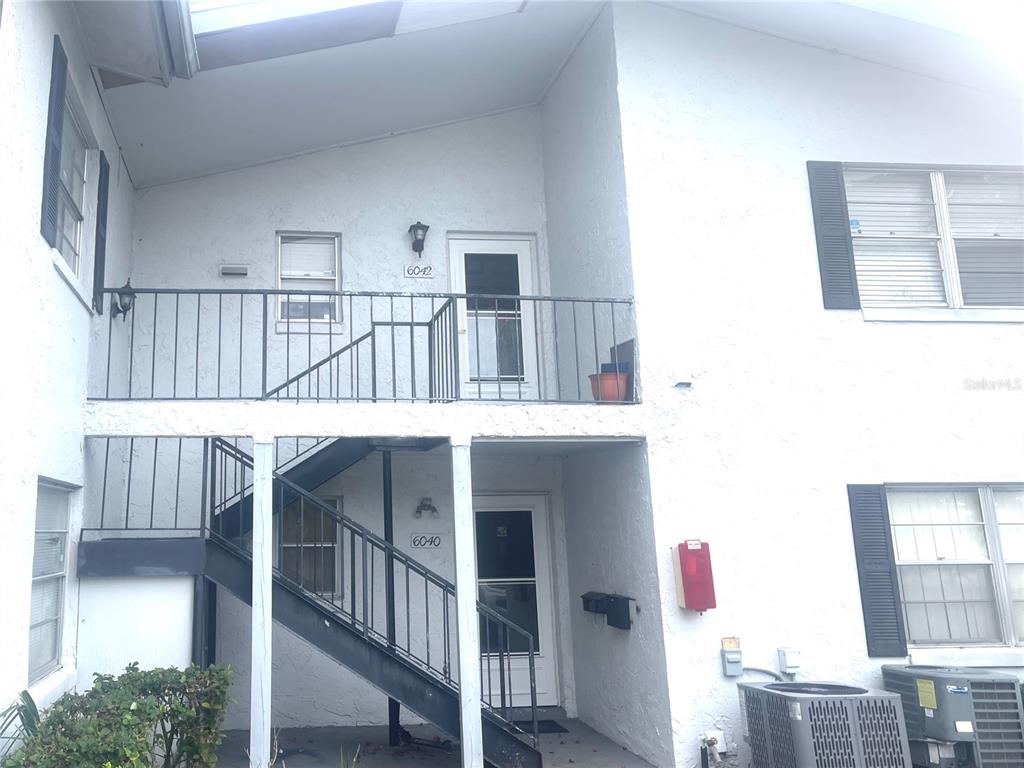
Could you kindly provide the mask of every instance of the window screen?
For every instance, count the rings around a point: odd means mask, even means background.
[[[51,485],[40,483],[38,487],[32,577],[29,650],[29,682],[38,680],[59,666],[61,649],[69,516],[68,509],[69,491]]]

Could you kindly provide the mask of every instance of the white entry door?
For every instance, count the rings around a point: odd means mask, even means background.
[[[546,497],[534,496],[474,496],[476,524],[479,599],[496,613],[530,632],[534,637],[537,702],[539,706],[557,706],[559,702],[550,553]],[[513,632],[502,638],[496,624],[481,621],[481,640],[482,699],[498,709],[502,704],[502,668],[507,706],[523,707],[530,705],[530,686],[527,639]]]
[[[461,392],[462,399],[513,400],[532,400],[537,398],[538,388],[536,333],[537,318],[547,309],[530,301],[519,301],[517,295],[535,295],[533,242],[529,240],[463,238],[449,240],[453,292],[477,295],[458,302],[459,322],[459,369],[462,373]]]

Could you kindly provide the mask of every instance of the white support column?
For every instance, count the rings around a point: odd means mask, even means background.
[[[454,541],[458,652],[459,689],[461,717],[461,768],[480,768],[484,766],[482,736],[479,624],[477,613],[477,565],[471,470],[470,439],[452,437],[451,441],[453,488]]]
[[[253,448],[253,492],[251,649],[250,736],[249,756],[251,768],[266,768],[270,765],[272,732],[271,722],[272,630],[273,538],[273,440],[263,441],[256,437]]]

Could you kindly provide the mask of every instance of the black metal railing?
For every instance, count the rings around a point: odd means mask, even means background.
[[[274,472],[274,574],[323,606],[369,640],[408,660],[453,689],[458,689],[458,671],[452,662],[458,651],[454,624],[456,605],[455,585],[350,518],[335,507]],[[534,747],[537,743],[535,640],[533,635],[482,603],[477,602],[482,648],[480,663],[483,706],[512,725],[512,707],[529,707]],[[252,557],[252,458],[227,440],[212,437],[208,446],[209,534],[247,557]],[[518,681],[513,668],[526,662],[528,685]]]
[[[91,369],[89,395],[93,399],[266,399],[299,401],[446,402],[461,400],[540,402],[636,402],[633,305],[631,300],[470,294],[188,289],[136,289],[133,307],[117,318],[108,310],[105,345],[99,343]],[[116,290],[105,290],[107,309],[116,301]]]

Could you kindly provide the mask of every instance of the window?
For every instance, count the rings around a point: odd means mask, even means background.
[[[984,486],[980,487],[915,489],[887,487],[886,494],[903,617],[908,642],[915,645],[1024,644],[1024,487]]]
[[[869,168],[846,165],[843,173],[857,287],[862,307],[967,309],[972,308],[1024,307],[1024,172],[1008,170]]]
[[[29,683],[37,681],[60,665],[69,517],[69,490],[41,482],[38,487],[32,576],[29,651]]]
[[[339,268],[340,236],[336,234],[310,233],[278,233],[279,275],[279,288],[283,291],[308,292],[335,292],[339,290]],[[284,321],[338,321],[338,300],[336,296],[301,294],[282,295],[280,302],[280,319]]]
[[[329,596],[341,591],[338,581],[341,570],[337,559],[340,555],[340,549],[337,545],[341,528],[331,516],[301,498],[285,507],[280,530],[280,568],[283,574],[308,590]],[[338,498],[320,498],[323,502],[337,510],[341,506]]]
[[[86,183],[86,162],[87,146],[79,123],[70,104],[65,102],[63,116],[63,128],[61,138],[60,167],[60,192],[57,202],[57,248],[74,273],[78,273],[81,251],[85,187]]]

